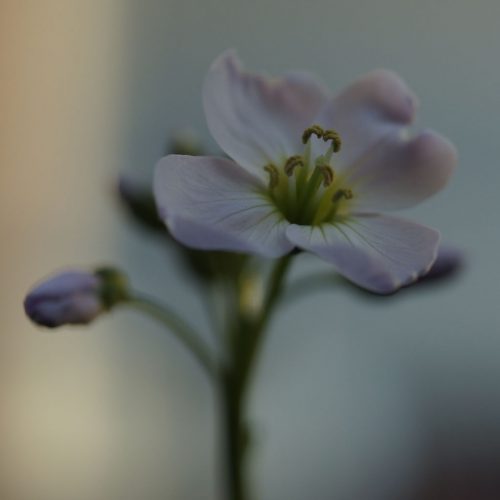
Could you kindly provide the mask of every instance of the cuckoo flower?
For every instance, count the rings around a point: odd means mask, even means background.
[[[245,71],[233,52],[225,52],[213,63],[204,82],[203,103],[210,132],[229,158],[170,155],[159,161],[155,174],[154,191],[160,215],[175,238],[190,247],[254,253],[269,257],[279,257],[296,248],[310,251],[333,265],[339,273],[360,286],[378,293],[389,293],[415,280],[429,269],[436,256],[439,238],[437,231],[402,218],[378,213],[412,206],[432,195],[445,185],[456,163],[455,149],[446,139],[428,130],[411,137],[407,129],[415,116],[416,98],[401,79],[391,71],[377,70],[360,79],[332,99],[325,87],[309,74],[296,72],[275,80]]]

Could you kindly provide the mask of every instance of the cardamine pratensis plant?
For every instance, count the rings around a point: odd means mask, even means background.
[[[152,188],[140,186],[123,177],[119,185],[120,198],[134,220],[150,230],[164,234],[164,241],[178,249],[186,266],[202,285],[225,284],[217,289],[224,294],[225,317],[215,333],[222,342],[222,352],[212,352],[188,322],[167,306],[134,291],[121,271],[110,268],[83,271],[69,270],[52,277],[30,291],[25,300],[25,312],[34,322],[47,327],[88,323],[117,305],[133,307],[159,320],[195,357],[220,394],[224,434],[226,493],[228,500],[250,500],[246,475],[251,429],[246,419],[249,385],[268,326],[285,290],[287,273],[297,253],[307,250],[330,264],[339,277],[370,293],[387,295],[409,285],[448,276],[461,265],[461,255],[452,249],[439,252],[439,234],[436,230],[391,214],[382,213],[413,206],[444,188],[456,164],[456,151],[449,141],[432,131],[408,132],[416,111],[416,97],[395,73],[378,69],[359,79],[333,98],[327,88],[309,73],[293,72],[275,80],[245,71],[234,53],[229,50],[218,57],[209,69],[203,88],[203,103],[209,130],[227,157],[202,156],[199,145],[189,140],[177,141],[157,165]],[[294,288],[301,294],[310,289],[305,285]],[[267,262],[272,261],[272,271],[265,272]],[[206,286],[207,294],[215,288]]]

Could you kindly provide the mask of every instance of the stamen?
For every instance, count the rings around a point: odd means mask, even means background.
[[[318,168],[323,176],[323,186],[326,187],[332,184],[333,181],[335,176],[335,172],[334,171],[329,165],[324,164],[322,165],[318,165]]]
[[[307,221],[312,217],[318,203],[317,194],[323,180],[323,185],[327,186],[333,181],[334,173],[324,156],[319,156],[315,162],[315,167],[311,175],[307,180],[302,191],[298,197],[301,213],[301,221]]]
[[[264,170],[269,173],[270,180],[269,181],[269,186],[271,190],[278,186],[279,182],[279,172],[276,166],[272,164],[267,164],[269,165],[264,166]]]
[[[332,199],[334,203],[338,201],[342,198],[344,198],[347,200],[349,200],[353,198],[353,193],[351,189],[340,189],[335,192],[335,193]]]
[[[294,169],[298,166],[304,166],[304,162],[303,158],[299,155],[294,155],[296,156],[291,156],[286,162],[284,166],[284,171],[286,175],[290,177],[293,175]]]
[[[312,135],[316,135],[319,139],[323,136],[324,132],[322,128],[318,125],[311,125],[313,126],[309,127],[303,132],[302,139],[303,144],[307,144],[309,140]]]
[[[333,152],[337,153],[340,150],[342,142],[340,136],[336,131],[332,130],[325,130],[322,137],[325,142],[330,141],[332,142]]]
[[[337,177],[332,161],[333,155],[339,151],[342,145],[340,135],[334,130],[330,129],[326,130],[316,124],[307,128],[302,135],[302,140],[305,146],[302,154],[297,154],[284,159],[283,163],[276,164],[270,163],[263,167],[265,171],[269,176],[269,182],[266,192],[267,197],[271,200],[282,215],[290,222],[295,224],[316,226],[328,222],[332,222],[343,217],[348,214],[350,209],[348,201],[354,197],[352,190],[347,188],[342,188],[343,181]],[[311,139],[313,135],[326,142],[326,152],[311,159],[312,150],[315,145]]]

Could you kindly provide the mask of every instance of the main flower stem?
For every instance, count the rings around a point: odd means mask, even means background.
[[[288,255],[277,261],[270,277],[266,296],[259,314],[255,317],[249,318],[240,312],[237,316],[229,336],[230,354],[228,362],[221,374],[221,401],[223,417],[223,429],[225,440],[227,500],[250,500],[246,478],[246,468],[249,445],[251,441],[250,429],[246,420],[246,408],[247,396],[253,370],[255,366],[268,324],[282,291],[285,278],[292,256]]]
[[[244,472],[244,467],[246,460],[247,437],[243,421],[244,406],[241,394],[238,389],[234,374],[230,369],[223,374],[221,382],[222,431],[223,431],[225,461],[224,464],[224,471],[226,478],[226,494],[227,500],[248,500],[248,489]]]
[[[288,255],[277,261],[268,280],[267,291],[259,312],[250,314],[241,307],[236,307],[236,311],[228,311],[231,320],[227,338],[227,355],[225,363],[215,364],[207,347],[198,334],[184,319],[166,305],[160,304],[148,297],[131,292],[122,304],[140,310],[163,324],[187,349],[205,370],[211,380],[218,382],[222,412],[225,460],[226,488],[227,500],[249,500],[249,493],[246,478],[246,467],[251,436],[250,429],[246,420],[246,403],[251,378],[265,334],[267,326],[281,295],[285,278],[292,256]],[[241,294],[243,289],[237,286],[237,291]],[[232,306],[236,304],[231,294]]]

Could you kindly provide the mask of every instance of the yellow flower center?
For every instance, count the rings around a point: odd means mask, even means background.
[[[289,222],[301,225],[319,225],[325,222],[332,222],[346,216],[350,202],[354,196],[352,190],[346,186],[341,176],[337,174],[331,165],[332,156],[341,149],[341,140],[337,132],[333,130],[324,130],[316,124],[303,131],[302,141],[305,146],[303,155],[295,155],[285,159],[281,165],[269,164],[263,167],[269,177],[269,181],[265,196],[269,198],[281,213]],[[312,161],[311,156],[311,138],[314,135],[330,144],[325,154],[319,156]]]

